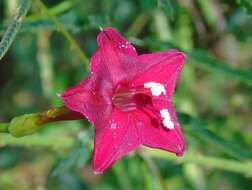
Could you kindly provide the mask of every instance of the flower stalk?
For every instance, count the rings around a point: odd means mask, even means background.
[[[16,137],[20,137],[33,134],[34,133],[41,129],[45,124],[52,123],[58,121],[74,120],[78,120],[84,118],[79,113],[71,111],[65,107],[61,107],[57,108],[53,108],[48,110],[44,112],[34,113],[30,114],[26,114],[19,116],[15,117],[8,123],[0,123],[0,132],[9,133],[13,136]]]
[[[8,123],[0,123],[0,132],[7,133],[8,131]]]

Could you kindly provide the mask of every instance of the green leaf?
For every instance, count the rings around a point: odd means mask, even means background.
[[[240,160],[251,160],[252,158],[252,153],[248,151],[237,145],[237,143],[228,141],[211,131],[207,129],[207,128],[206,124],[199,119],[197,118],[192,117],[186,114],[181,114],[180,112],[179,116],[182,123],[190,125],[190,129],[185,131],[196,136],[202,140],[213,145],[217,148],[221,149],[224,152],[230,156]]]
[[[204,50],[199,50],[185,51],[182,49],[178,47],[173,43],[169,41],[159,40],[155,38],[146,38],[143,40],[141,40],[137,38],[132,38],[133,43],[134,43],[140,46],[147,46],[153,48],[150,50],[157,51],[161,51],[174,48],[176,49],[180,49],[185,52],[192,61],[190,62],[196,66],[208,71],[213,72],[214,72],[228,76],[229,78],[236,79],[240,81],[244,82],[250,85],[252,85],[252,72],[247,71],[237,68],[232,67],[216,58],[211,54]]]
[[[247,71],[232,67],[220,61],[210,54],[203,50],[192,50],[194,51],[187,52],[187,53],[192,60],[193,60],[192,63],[202,68],[203,69],[208,70],[212,72],[217,72],[221,74],[227,75],[227,76],[235,78],[239,80],[247,83],[252,84],[252,72]]]
[[[10,47],[16,36],[21,27],[23,21],[30,7],[30,0],[22,0],[21,2],[20,0],[20,5],[16,14],[14,18],[6,30],[0,42],[0,60],[3,58]]]
[[[153,149],[147,149],[146,147],[146,152],[152,156],[156,158],[159,158],[176,161],[180,164],[185,163],[193,163],[212,168],[214,168],[222,170],[229,171],[246,175],[251,176],[252,174],[252,164],[249,162],[242,162],[229,159],[220,158],[201,155],[197,153],[188,151],[183,157],[177,157],[176,155],[172,154],[168,154],[167,152],[155,150]]]
[[[74,143],[74,139],[66,136],[46,135],[38,135],[36,134],[29,136],[19,138],[13,137],[9,135],[4,134],[0,134],[0,146],[6,146],[27,147],[41,147],[55,149],[67,149],[72,148]]]
[[[165,10],[169,18],[173,21],[175,20],[176,13],[178,8],[178,6],[176,2],[177,1],[171,0],[160,0],[158,1],[160,6]]]
[[[249,14],[252,14],[252,1],[250,0],[238,0],[238,4],[242,6]]]

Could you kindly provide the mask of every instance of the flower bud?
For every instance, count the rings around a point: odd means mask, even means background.
[[[17,117],[14,118],[10,123],[8,129],[10,134],[16,137],[20,137],[32,134],[39,130],[41,128],[41,124],[40,119],[41,121],[41,115],[37,113],[33,114],[27,114]]]

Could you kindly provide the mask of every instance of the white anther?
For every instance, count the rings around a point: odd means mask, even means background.
[[[160,96],[162,94],[166,95],[166,91],[164,85],[160,84],[161,83],[151,82],[147,82],[149,83],[144,83],[144,87],[146,88],[150,88],[151,92],[153,96]]]
[[[161,116],[163,119],[163,124],[166,128],[170,129],[174,129],[174,124],[171,120],[170,114],[169,113],[167,109],[162,109],[160,112]]]

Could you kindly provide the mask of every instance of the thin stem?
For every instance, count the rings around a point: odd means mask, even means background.
[[[86,69],[88,69],[89,61],[89,60],[83,51],[80,47],[79,45],[72,36],[64,27],[64,26],[49,10],[44,3],[40,0],[37,0],[35,1],[37,4],[41,9],[50,19],[55,25],[58,29],[68,41],[71,46],[76,53],[77,53],[79,57],[85,65]]]
[[[0,60],[2,59],[8,50],[15,38],[17,33],[19,31],[23,21],[30,7],[30,0],[21,0],[21,2],[16,14],[13,20],[8,27],[2,38],[2,39],[0,43]]]
[[[198,153],[189,152],[189,151],[182,157],[178,157],[174,155],[170,154],[166,152],[155,150],[147,149],[146,152],[152,156],[156,158],[171,160],[177,162],[178,164],[189,163],[193,163],[197,164],[211,168],[214,168],[232,172],[239,173],[250,176],[252,176],[252,163],[248,162],[243,162],[230,159],[226,159],[215,157],[201,155]]]
[[[76,3],[76,1],[64,1],[62,2],[61,2],[54,6],[50,8],[47,9],[51,12],[49,13],[53,14],[55,16],[59,15],[70,10]],[[48,19],[46,15],[43,15],[35,13],[35,14],[27,16],[26,19],[26,21],[35,22],[40,20],[44,20]]]
[[[57,29],[56,27],[51,21],[48,17],[48,16],[44,14],[42,15],[37,12],[36,13],[29,15],[26,16],[25,21],[20,30],[19,33],[24,32],[31,32],[43,30],[52,31],[57,31]],[[75,1],[65,1],[63,2],[58,4],[52,7],[51,6],[49,10],[54,16],[58,16],[61,21],[66,29],[70,29],[74,24],[74,27],[79,27],[79,32],[84,32],[82,31],[90,30],[88,24],[85,28],[81,27],[75,23],[69,23],[60,18],[62,17],[63,19],[64,15],[63,13],[68,11],[75,5]],[[5,28],[3,24],[1,24],[0,27],[0,36],[2,36],[5,31]]]
[[[152,155],[146,153],[144,149],[143,148],[139,148],[138,152],[141,157],[142,157],[149,168],[154,176],[158,179],[163,190],[168,190],[167,184],[165,182],[160,172],[152,158]]]
[[[133,36],[135,37],[139,35],[142,31],[148,22],[150,16],[149,12],[146,12],[139,14],[135,20],[134,21],[129,28],[127,32],[127,36]]]
[[[58,121],[74,120],[78,120],[83,119],[83,116],[80,114],[76,112],[74,112],[65,107],[61,107],[57,108],[52,108],[47,111],[40,113],[39,114],[40,120],[39,118],[38,124],[41,125]]]
[[[43,94],[48,98],[50,99],[52,97],[53,93],[53,85],[54,77],[53,72],[54,74],[53,60],[53,56],[51,55],[50,46],[51,45],[50,40],[50,33],[47,32],[49,31],[43,30],[39,32],[38,31],[37,50],[37,61],[39,66],[39,70],[41,81],[41,85],[43,90]]]
[[[28,136],[21,138],[16,138],[12,136],[0,133],[0,145],[1,147],[6,146],[12,146],[27,147],[31,148],[36,147],[34,148],[40,147],[44,148],[57,149],[66,149],[70,148],[74,145],[75,139],[72,137],[64,135],[46,135],[36,134],[29,136]]]
[[[51,123],[58,121],[75,120],[79,120],[84,119],[82,115],[76,112],[74,112],[70,110],[65,107],[60,107],[58,108],[52,108],[44,112],[28,114],[23,115],[15,117],[8,123],[0,123],[0,132],[9,133],[13,136],[18,137],[20,137],[32,134],[38,131],[42,128],[44,124]]]

